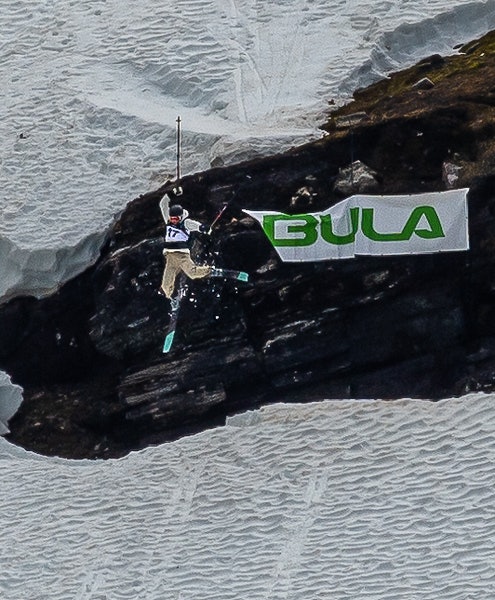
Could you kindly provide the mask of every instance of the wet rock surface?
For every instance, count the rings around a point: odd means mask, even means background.
[[[163,266],[162,247],[163,226],[157,202],[170,184],[130,202],[114,227],[96,265],[45,299],[17,298],[0,307],[0,365],[24,391],[24,404],[10,423],[10,441],[42,453],[78,458],[112,457],[222,423],[226,415],[276,401],[311,401],[329,398],[449,397],[473,390],[495,389],[495,144],[493,140],[495,124],[493,35],[466,47],[462,56],[428,61],[356,94],[355,102],[332,115],[325,127],[328,134],[321,140],[277,156],[196,174],[184,179],[182,203],[197,219],[210,223],[223,205],[229,204],[210,237],[198,236],[193,249],[198,261],[250,272],[249,284],[214,279],[191,281],[171,353],[163,356],[161,350],[168,319],[168,302],[157,294]],[[322,210],[346,197],[334,186],[342,171],[358,160],[374,173],[373,194],[409,193],[446,190],[444,163],[456,163],[456,187],[468,187],[471,251],[423,256],[372,257],[304,264],[282,263],[257,224],[243,213],[242,209],[269,209],[291,213]],[[413,85],[424,76],[434,83],[426,89]],[[345,115],[366,113],[366,118],[346,120]]]

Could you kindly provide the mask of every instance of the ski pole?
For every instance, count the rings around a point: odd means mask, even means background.
[[[229,203],[226,203],[222,208],[212,222],[208,230],[208,235],[210,235],[214,226],[218,221],[227,207]]]
[[[180,183],[180,169],[181,147],[181,119],[179,115],[176,120],[177,126],[176,139],[177,143],[176,154],[176,177],[177,185],[181,184]]]

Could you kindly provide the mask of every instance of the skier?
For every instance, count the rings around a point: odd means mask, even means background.
[[[183,286],[179,284],[179,290],[175,294],[176,278],[182,272],[190,278],[220,277],[245,282],[249,281],[249,276],[247,272],[227,269],[207,265],[203,266],[195,264],[190,255],[189,244],[190,232],[195,231],[210,234],[213,226],[226,208],[222,209],[209,227],[189,218],[188,211],[178,204],[169,206],[171,198],[166,192],[160,201],[160,209],[166,225],[165,238],[165,247],[163,251],[165,263],[161,286],[159,292],[164,294],[170,301],[171,307],[170,318],[163,346],[163,353],[168,353],[172,346],[176,330],[180,303],[185,293]],[[183,190],[177,186],[172,192],[174,198],[181,195]]]
[[[208,234],[208,227],[195,220],[189,218],[189,213],[179,203],[169,206],[171,198],[166,192],[159,204],[163,218],[166,224],[165,239],[165,247],[163,251],[165,259],[165,266],[161,286],[161,291],[171,301],[172,309],[176,309],[180,299],[173,296],[175,287],[176,278],[181,271],[187,276],[193,279],[209,277],[216,270],[209,265],[201,266],[194,263],[190,255],[189,243],[190,239],[190,232],[197,231]],[[182,195],[182,190],[179,186],[172,191],[175,197]]]

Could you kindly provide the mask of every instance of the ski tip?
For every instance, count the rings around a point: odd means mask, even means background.
[[[175,333],[175,331],[173,331],[168,334],[165,339],[162,352],[164,353],[168,353],[170,351],[173,341]]]

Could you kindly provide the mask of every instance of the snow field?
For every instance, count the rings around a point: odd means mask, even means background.
[[[88,600],[136,598],[226,599],[243,598],[263,599],[350,598],[365,596],[377,600],[418,597],[439,600],[491,597],[495,588],[493,568],[495,434],[492,396],[474,395],[437,402],[406,400],[391,402],[330,401],[305,405],[275,405],[228,420],[227,426],[110,461],[71,461],[38,457],[0,440],[0,493],[4,523],[1,550],[0,593],[9,600],[75,598]]]

